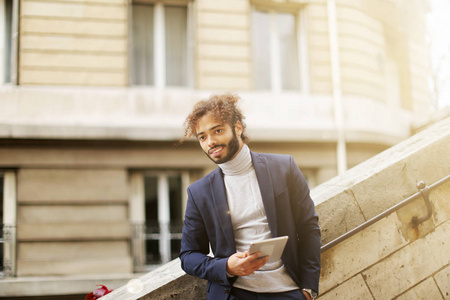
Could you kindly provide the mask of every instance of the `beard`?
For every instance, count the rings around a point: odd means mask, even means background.
[[[208,150],[210,151],[218,147],[223,147],[227,150],[227,154],[224,157],[220,158],[212,158],[206,151],[205,154],[216,164],[222,164],[227,162],[232,159],[239,150],[239,141],[236,134],[235,129],[234,127],[233,129],[233,136],[231,140],[226,144],[217,145],[210,149]]]

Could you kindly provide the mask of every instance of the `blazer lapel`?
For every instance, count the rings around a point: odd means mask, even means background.
[[[257,153],[251,152],[253,163],[255,170],[264,206],[270,229],[273,237],[277,237],[276,209],[274,195],[273,186],[270,175],[270,170],[268,165],[266,159],[262,157]]]
[[[215,205],[214,205],[219,222],[225,238],[231,249],[234,253],[236,251],[236,247],[233,228],[232,226],[227,199],[223,175],[219,167],[214,171],[214,175],[211,180],[211,187],[213,198]]]

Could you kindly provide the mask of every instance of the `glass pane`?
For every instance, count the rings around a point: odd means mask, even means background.
[[[166,61],[166,82],[168,86],[187,86],[187,7],[165,6],[165,17]]]
[[[153,28],[154,10],[152,5],[133,4],[132,12],[133,14],[133,55],[132,78],[132,85],[154,85],[154,49],[153,41],[154,33]]]
[[[269,90],[271,86],[270,81],[270,19],[268,13],[257,11],[252,11],[252,34],[253,66],[254,88],[260,90]]]
[[[4,45],[4,55],[3,59],[4,73],[4,78],[0,78],[0,83],[5,82],[3,83],[11,82],[11,53],[12,31],[11,33],[12,27],[12,0],[5,0],[4,5],[4,10],[5,16],[4,20],[0,20],[0,22],[4,22],[4,40],[0,42],[0,48]]]
[[[279,41],[279,47],[280,51],[279,56],[281,64],[282,88],[284,90],[296,90],[300,89],[298,58],[296,31],[296,19],[293,14],[283,13],[277,13],[277,26]]]
[[[146,255],[146,263],[147,265],[156,264],[160,264],[161,262],[161,257],[159,253],[159,240],[147,240],[146,243],[146,250],[147,248]]]
[[[157,214],[158,214],[158,176],[145,176],[144,180],[145,196],[145,217],[147,222],[151,222],[156,221],[157,223],[158,218]]]

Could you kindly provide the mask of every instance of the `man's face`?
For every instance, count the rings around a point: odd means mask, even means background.
[[[216,164],[222,164],[234,158],[243,146],[243,143],[241,138],[242,128],[241,124],[237,122],[233,130],[230,125],[219,120],[215,120],[211,114],[207,114],[200,118],[196,128],[196,135],[205,154]]]

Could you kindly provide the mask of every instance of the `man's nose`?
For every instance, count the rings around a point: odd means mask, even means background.
[[[216,146],[216,141],[215,139],[210,137],[208,140],[208,147],[210,147],[210,148],[214,146],[215,144]]]

